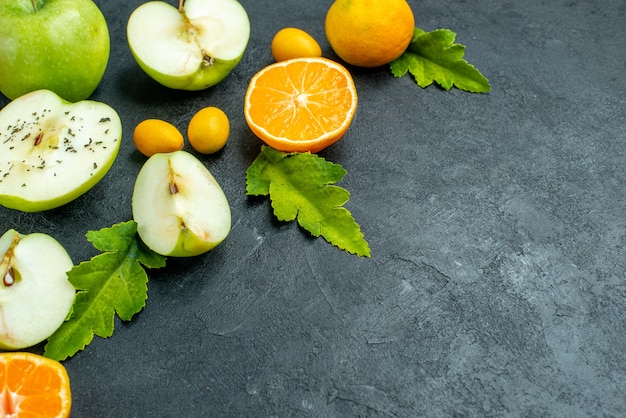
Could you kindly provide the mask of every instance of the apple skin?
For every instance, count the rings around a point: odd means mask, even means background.
[[[104,103],[88,100],[70,103],[48,90],[38,90],[17,98],[0,110],[0,205],[25,212],[36,212],[56,208],[74,200],[94,187],[105,175],[114,163],[121,143],[122,127],[119,116],[115,110]],[[40,131],[44,133],[38,146],[33,145],[34,139]],[[21,141],[27,135],[31,141]],[[44,160],[45,167],[39,167]]]
[[[228,200],[218,183],[201,161],[188,152],[180,150],[170,153],[155,154],[146,161],[137,176],[132,197],[132,210],[138,233],[143,242],[152,250],[164,256],[187,257],[203,254],[220,244],[228,236],[231,225],[231,214]]]
[[[127,37],[130,50],[140,68],[153,79],[164,86],[174,89],[193,91],[204,90],[221,82],[237,65],[243,57],[249,39],[250,25],[245,9],[235,0],[187,0],[184,4],[184,12],[163,1],[156,0],[147,2],[135,9],[129,18],[127,26]]]
[[[108,63],[110,48],[109,32],[105,18],[97,6],[90,0],[36,0],[38,10],[34,11],[31,0],[0,0],[0,75],[0,92],[12,100],[34,90],[47,89],[53,91],[66,100],[74,102],[88,98],[95,90],[103,78]]]
[[[24,235],[10,229],[0,237],[0,349],[9,350],[18,350],[36,345],[51,336],[62,324],[68,316],[74,301],[76,290],[68,280],[67,274],[73,267],[72,260],[61,244],[49,235],[38,233]]]

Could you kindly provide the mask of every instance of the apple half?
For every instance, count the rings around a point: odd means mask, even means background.
[[[132,197],[132,211],[139,235],[143,242],[155,252],[165,256],[183,257],[200,255],[212,249],[223,241],[229,233],[231,225],[231,215],[229,203],[221,187],[203,163],[190,153],[181,150],[176,152],[154,154],[145,162],[137,176]]]
[[[181,0],[178,9],[170,4],[162,1],[150,1],[143,4],[133,11],[127,23],[127,40],[132,54],[138,64],[149,76],[166,87],[183,90],[203,90],[220,82],[232,71],[242,58],[248,43],[250,32],[250,24],[246,11],[237,0],[188,0],[183,3]]]
[[[0,205],[26,212],[42,211],[58,207],[75,199],[89,190],[104,177],[114,162],[120,146],[122,131],[121,121],[116,111],[104,103],[88,100],[70,103],[48,90],[39,90],[19,97],[0,110]]]
[[[68,280],[67,274],[73,267],[72,260],[62,245],[48,234],[36,233],[24,235],[10,229],[0,237],[0,349],[17,350],[36,345],[49,337],[60,327],[67,317],[73,304],[76,290]]]

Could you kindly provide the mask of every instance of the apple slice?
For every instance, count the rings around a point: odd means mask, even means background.
[[[0,349],[17,350],[35,345],[46,339],[58,329],[67,317],[71,309],[75,295],[75,289],[66,277],[73,266],[72,260],[61,244],[49,235],[38,233],[23,235],[12,229],[0,236]]]
[[[116,111],[104,103],[88,100],[71,103],[65,101],[49,90],[39,90],[19,97],[8,104],[0,112],[0,205],[26,212],[42,211],[61,206],[75,199],[89,190],[108,172],[116,157],[120,146],[122,131],[120,119]]]
[[[127,23],[127,39],[132,54],[140,67],[152,78],[166,87],[183,90],[202,90],[212,86],[223,80],[241,60],[248,43],[250,32],[250,23],[245,9],[235,0],[187,0],[183,5],[181,0],[178,9],[171,5],[162,1],[150,1],[143,4],[133,11]]]
[[[150,248],[161,255],[181,257],[198,255],[207,252],[223,241],[228,235],[231,225],[231,215],[229,203],[221,188],[209,171],[196,157],[183,150],[165,154],[163,153],[153,155],[145,162],[136,179],[132,199],[132,210],[140,238]]]

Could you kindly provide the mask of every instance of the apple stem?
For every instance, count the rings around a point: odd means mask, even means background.
[[[35,12],[39,11],[38,10],[36,2],[36,0],[31,0],[31,3]]]
[[[182,12],[183,14],[184,10],[183,4],[184,0],[179,0],[179,4],[178,9],[181,14]],[[34,1],[36,0],[32,0]]]

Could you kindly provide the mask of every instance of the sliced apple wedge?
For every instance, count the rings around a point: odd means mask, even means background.
[[[231,215],[229,203],[222,189],[206,167],[192,154],[182,150],[169,153],[154,154],[145,162],[136,179],[132,199],[132,210],[139,236],[148,247],[160,255],[181,257],[198,255],[207,252],[222,242],[228,235],[231,225]]]
[[[122,128],[119,116],[114,109],[104,103],[88,100],[70,104],[49,90],[38,90],[15,99],[0,111],[0,205],[27,212],[47,210],[66,204],[88,191],[107,173],[114,161],[120,147]]]
[[[152,78],[166,87],[184,90],[201,90],[212,86],[223,80],[241,60],[248,43],[250,32],[250,24],[246,11],[237,0],[189,0],[181,2],[178,9],[168,3],[161,1],[150,1],[143,4],[133,11],[127,23],[127,39],[132,54],[140,67]]]
[[[75,289],[68,280],[67,274],[73,267],[72,260],[61,244],[49,235],[38,233],[23,235],[12,229],[0,236],[0,349],[17,350],[35,345],[45,340],[59,328],[69,314],[75,295]]]

